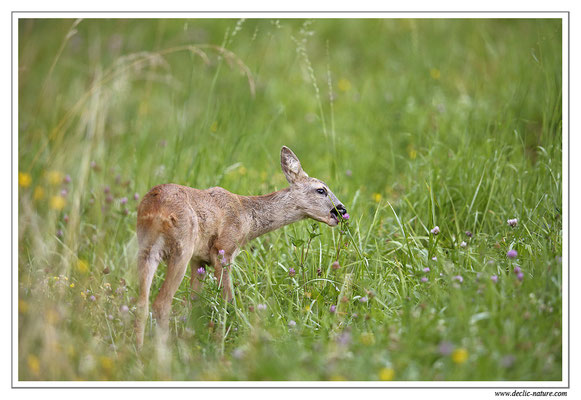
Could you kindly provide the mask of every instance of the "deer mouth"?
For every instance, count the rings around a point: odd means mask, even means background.
[[[329,222],[327,223],[331,226],[337,226],[339,223],[339,214],[340,212],[342,216],[343,215],[347,213],[346,209],[341,205],[340,205],[330,210]]]

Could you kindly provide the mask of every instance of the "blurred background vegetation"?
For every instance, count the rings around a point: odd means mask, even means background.
[[[561,380],[561,85],[561,21],[557,19],[217,19],[21,19],[18,26],[19,314],[19,378],[25,380],[241,379],[246,380],[402,379],[415,380]],[[234,272],[238,296],[232,310],[223,303],[211,284],[201,305],[190,306],[185,282],[175,299],[172,360],[159,369],[160,358],[134,352],[132,327],[135,287],[135,218],[138,201],[155,184],[171,182],[201,188],[219,185],[235,193],[254,196],[283,188],[286,184],[278,162],[281,145],[291,146],[310,175],[325,180],[350,211],[352,235],[341,253],[339,272],[329,268],[346,236],[321,226],[305,262],[300,256],[307,245],[292,239],[308,238],[311,222],[300,223],[258,239],[240,255]],[[338,314],[328,310],[343,299],[342,284],[353,278],[353,291]],[[506,259],[508,249],[518,250],[518,260]],[[521,280],[513,271],[516,263],[526,273]],[[165,269],[160,267],[154,284],[159,287]],[[506,226],[508,218],[519,218],[517,228]],[[437,238],[428,232],[437,224],[442,232]],[[261,315],[253,308],[260,303],[268,306]],[[291,266],[299,272],[293,278],[287,274]]]

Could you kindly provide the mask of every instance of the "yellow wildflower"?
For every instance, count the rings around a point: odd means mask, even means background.
[[[459,349],[454,350],[451,355],[453,362],[457,364],[461,364],[467,361],[468,357],[468,352],[467,350],[463,348],[459,348]]]
[[[59,196],[52,196],[50,200],[50,207],[55,210],[59,211],[63,209],[66,205],[66,201],[63,197]]]
[[[381,368],[378,374],[381,381],[389,381],[393,380],[395,373],[395,372],[393,368],[389,368],[386,367],[382,368]]]
[[[73,284],[72,282],[69,286],[70,288],[74,288],[75,286],[74,282]]]
[[[38,374],[40,370],[40,364],[39,360],[36,356],[32,355],[28,355],[27,360],[28,367],[29,369],[33,374],[38,375]]]
[[[308,305],[306,306],[305,307],[305,311],[308,312],[310,311],[310,306]]]
[[[435,68],[432,68],[430,71],[430,75],[432,79],[438,80],[439,79],[441,74],[439,69]]]
[[[383,196],[379,193],[374,193],[373,196],[373,200],[378,203],[379,202],[381,201],[382,197]]]
[[[33,199],[36,200],[40,200],[44,198],[44,195],[45,193],[43,188],[39,186],[37,186],[34,190],[33,195]]]
[[[375,339],[373,333],[369,332],[365,332],[360,336],[361,343],[367,346],[372,345],[375,343]]]
[[[417,151],[412,147],[408,150],[408,154],[411,160],[414,160],[417,156]]]
[[[19,300],[19,311],[21,314],[25,314],[28,310],[29,307],[27,302],[23,300]]]
[[[113,365],[113,361],[110,357],[102,356],[100,358],[100,363],[102,368],[108,373],[113,369],[114,363]]]
[[[46,175],[46,177],[48,181],[51,185],[58,185],[62,183],[63,181],[63,175],[61,172],[57,171],[49,171]]]
[[[18,175],[18,179],[19,185],[23,187],[27,187],[31,185],[32,179],[30,174],[23,172],[19,172]]]
[[[351,85],[350,81],[344,78],[341,78],[338,83],[338,86],[339,90],[345,92],[351,89]]]
[[[87,261],[80,259],[77,262],[77,270],[82,273],[84,274],[88,272],[88,265]]]
[[[86,300],[86,293],[83,291],[80,292],[80,293],[84,300],[85,298]]]
[[[217,121],[214,121],[211,126],[210,129],[212,132],[216,132],[218,128],[218,124]]]

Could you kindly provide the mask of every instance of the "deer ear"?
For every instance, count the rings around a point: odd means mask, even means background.
[[[297,156],[287,147],[283,146],[281,150],[281,164],[282,170],[286,177],[287,181],[291,184],[293,184],[305,179],[309,177],[304,171]]]

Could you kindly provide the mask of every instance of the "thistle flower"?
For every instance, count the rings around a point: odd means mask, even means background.
[[[520,282],[521,281],[524,279],[524,274],[521,272],[519,272],[517,276],[517,278]]]
[[[514,219],[509,219],[507,220],[507,224],[512,227],[516,227],[518,223],[518,221],[515,217]]]
[[[435,226],[430,232],[434,235],[438,235],[440,232],[440,230],[439,226]]]
[[[516,265],[515,266],[513,270],[513,271],[515,274],[519,274],[521,271],[521,270],[520,266]]]
[[[517,257],[518,255],[517,251],[513,249],[512,249],[507,252],[507,257],[511,259],[513,259]]]

